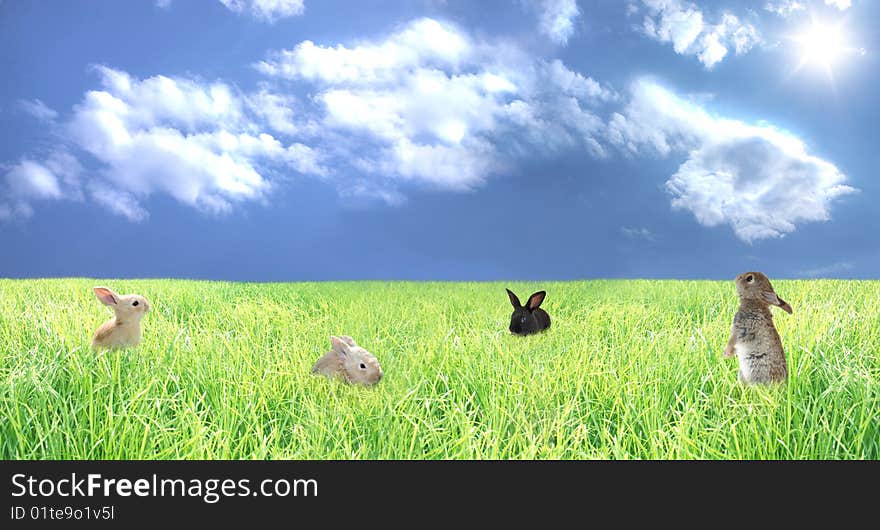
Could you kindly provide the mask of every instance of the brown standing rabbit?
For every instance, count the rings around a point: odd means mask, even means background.
[[[94,291],[99,300],[113,310],[116,316],[100,326],[95,332],[92,343],[93,348],[102,348],[115,349],[135,346],[141,341],[141,321],[143,317],[150,309],[149,302],[143,297],[139,295],[119,295],[107,287],[95,287]]]
[[[312,367],[312,373],[324,375],[328,377],[340,377],[349,383],[354,383],[369,386],[376,384],[383,377],[383,373],[376,357],[365,349],[357,345],[350,336],[330,336],[332,350],[320,358]]]
[[[737,356],[739,364],[739,380],[746,384],[764,384],[778,382],[784,382],[787,378],[788,372],[781,339],[773,323],[769,305],[778,306],[790,314],[792,310],[791,306],[776,294],[768,278],[761,272],[747,272],[735,277],[736,288],[740,299],[740,306],[734,318],[730,338],[724,351],[724,357]]]

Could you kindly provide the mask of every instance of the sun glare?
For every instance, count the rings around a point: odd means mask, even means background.
[[[814,23],[809,29],[795,38],[801,47],[801,59],[804,64],[813,64],[828,68],[832,66],[846,50],[846,45],[843,38],[841,28],[818,23]]]
[[[835,24],[813,18],[810,25],[797,34],[791,36],[791,40],[795,43],[798,48],[799,57],[795,72],[807,67],[816,68],[825,71],[830,81],[834,81],[834,68],[839,65],[848,55],[864,53],[858,49],[853,47],[849,41],[849,35],[842,21]]]

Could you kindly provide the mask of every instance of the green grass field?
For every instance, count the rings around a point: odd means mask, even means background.
[[[475,459],[707,458],[880,459],[880,281],[775,281],[776,291],[794,307],[794,316],[774,310],[789,362],[790,382],[774,388],[743,388],[737,382],[735,360],[721,358],[737,303],[733,282],[650,281],[602,281],[526,283],[417,283],[395,282],[252,284],[166,280],[123,281],[67,280],[0,280],[0,457],[8,459]],[[144,321],[144,341],[134,350],[98,354],[89,349],[91,333],[112,314],[90,292],[96,283],[147,296],[154,308]],[[379,357],[386,376],[375,388],[365,389],[310,375],[311,364],[329,348],[329,334],[348,334]],[[543,287],[553,326],[544,334],[521,339],[506,332],[510,311],[504,287],[508,285],[523,298]]]

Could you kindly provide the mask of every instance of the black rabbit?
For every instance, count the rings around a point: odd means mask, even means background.
[[[510,332],[519,335],[527,335],[539,332],[549,328],[551,322],[548,313],[539,307],[543,301],[546,295],[546,291],[540,291],[535,293],[530,296],[525,306],[523,306],[517,296],[510,290],[506,289],[511,303],[514,308],[509,328]]]

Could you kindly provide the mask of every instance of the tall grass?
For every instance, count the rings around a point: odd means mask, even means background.
[[[776,311],[776,322],[785,346],[791,374],[787,386],[747,389],[736,382],[736,360],[721,357],[737,302],[732,282],[654,281],[600,281],[509,284],[522,298],[541,287],[549,293],[544,305],[554,320],[549,332],[522,339],[506,332],[510,309],[501,283],[327,283],[249,284],[166,280],[124,281],[66,280],[0,280],[0,457],[16,459],[283,459],[440,459],[728,458],[878,459],[880,451],[880,282],[830,281],[776,281],[775,288],[795,308],[792,316]],[[144,340],[138,348],[119,352],[93,352],[88,347],[93,330],[111,314],[90,292],[96,283],[147,296],[154,309],[144,320]],[[348,334],[379,357],[386,376],[374,389],[355,387],[309,375],[311,363],[329,349],[329,334]]]

